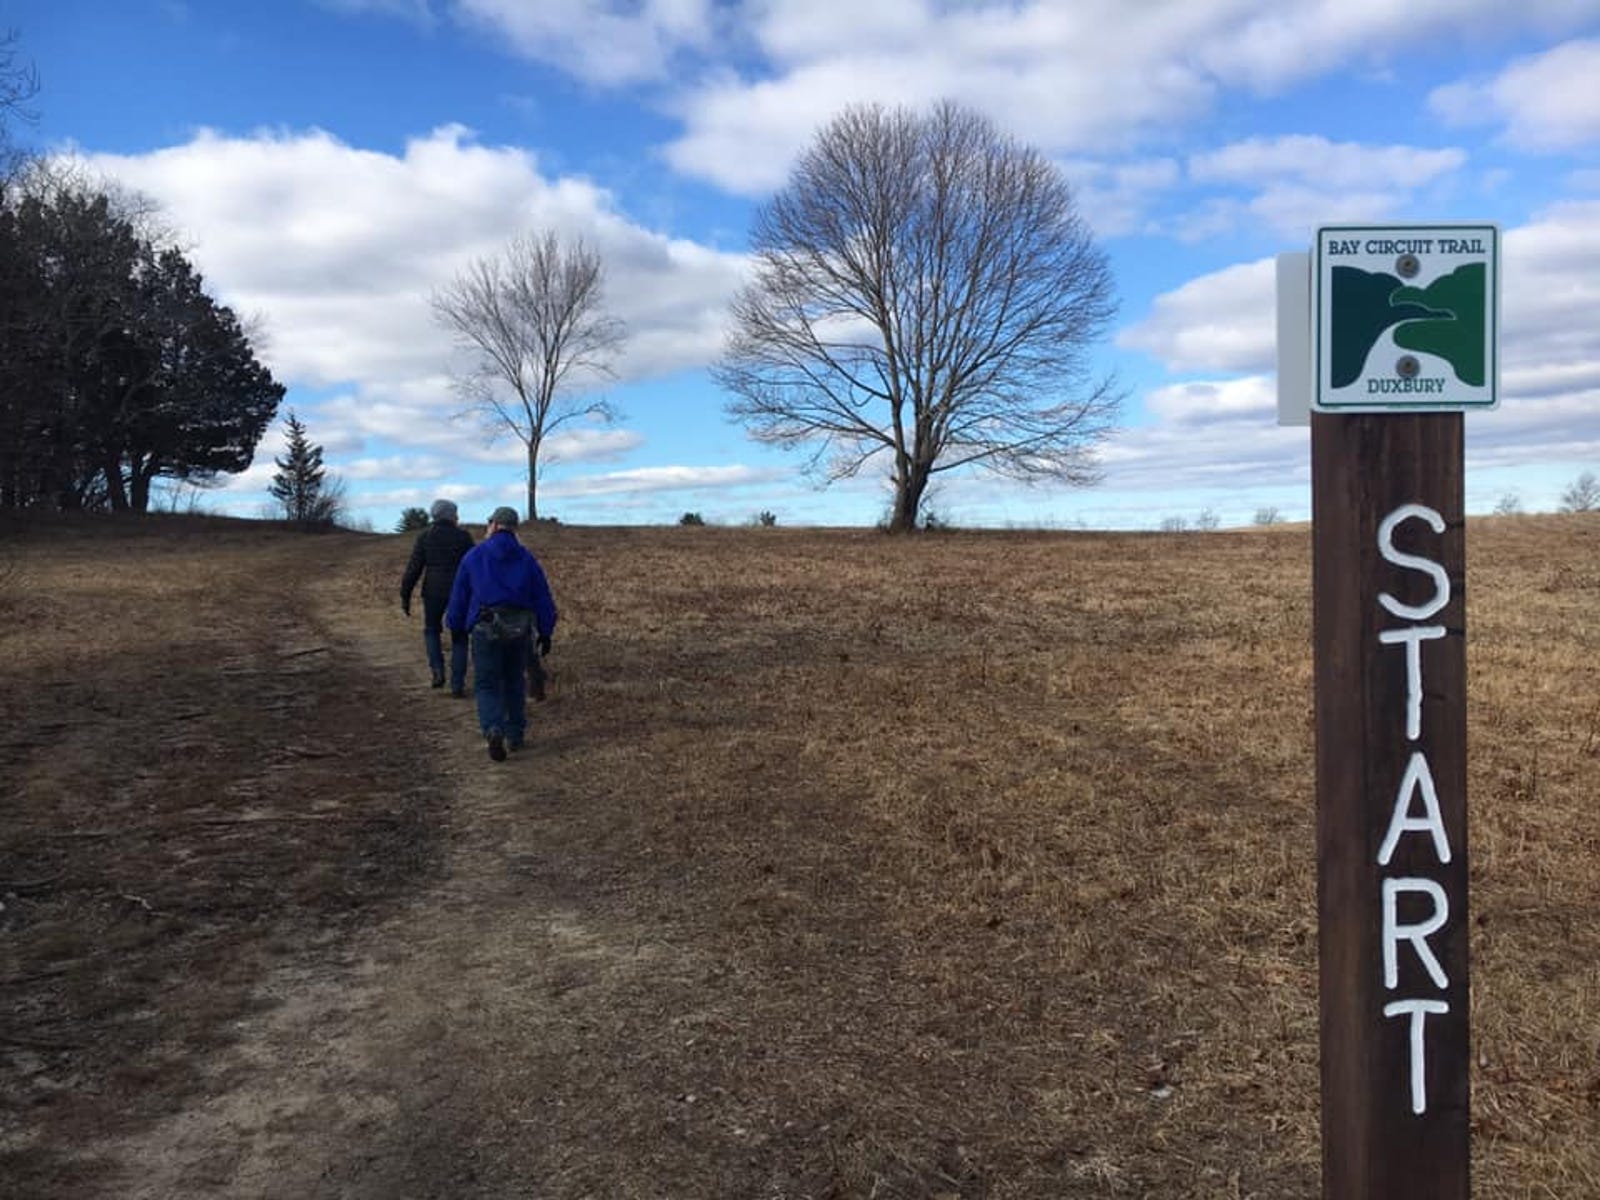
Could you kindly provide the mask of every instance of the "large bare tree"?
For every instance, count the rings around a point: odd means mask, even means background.
[[[579,239],[564,241],[556,232],[515,237],[499,255],[475,260],[448,285],[434,292],[432,303],[436,319],[455,334],[459,345],[471,353],[472,363],[457,379],[458,387],[495,433],[509,431],[523,443],[527,457],[527,516],[536,520],[541,449],[552,433],[565,423],[589,417],[609,422],[614,415],[607,401],[593,392],[594,385],[612,375],[612,364],[625,336],[624,325],[606,311],[603,292],[604,272],[600,254]]]
[[[824,127],[794,168],[786,187],[758,210],[753,227],[754,278],[734,300],[732,333],[714,375],[735,396],[728,409],[762,442],[816,448],[810,464],[831,480],[854,475],[867,463],[886,456],[894,489],[891,531],[911,531],[932,475],[971,465],[1024,481],[1094,482],[1094,447],[1110,429],[1121,400],[1109,378],[1093,379],[1087,356],[1116,311],[1108,263],[1077,213],[1066,179],[1043,155],[1000,132],[988,118],[950,101],[924,112],[853,106]]]

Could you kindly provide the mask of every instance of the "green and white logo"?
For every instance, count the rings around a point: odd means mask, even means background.
[[[1322,228],[1317,233],[1313,319],[1315,370],[1314,407],[1322,411],[1451,411],[1492,408],[1497,404],[1498,228],[1492,225]]]

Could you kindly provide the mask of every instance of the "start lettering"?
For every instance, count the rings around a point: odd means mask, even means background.
[[[1449,989],[1449,978],[1428,939],[1447,927],[1451,916],[1448,894],[1439,882],[1423,877],[1384,878],[1381,883],[1381,951],[1385,990],[1399,990],[1401,946],[1403,942],[1439,992]],[[1404,837],[1425,835],[1439,864],[1449,864],[1453,854],[1431,769],[1422,749],[1413,749],[1396,791],[1387,830],[1377,855],[1377,866],[1388,867]],[[1398,550],[1393,543],[1397,527],[1409,520],[1423,520],[1434,533],[1444,533],[1445,523],[1438,511],[1420,504],[1405,504],[1394,510],[1379,525],[1377,540],[1380,556],[1392,565],[1424,575],[1432,582],[1432,594],[1420,604],[1405,604],[1386,591],[1377,597],[1380,608],[1392,616],[1419,623],[1437,615],[1450,602],[1451,588],[1448,574],[1440,562]],[[1423,643],[1444,638],[1447,631],[1441,624],[1415,624],[1379,631],[1380,646],[1403,646],[1406,657],[1407,702],[1404,734],[1409,744],[1419,741],[1423,726]],[[1409,1017],[1410,1108],[1417,1115],[1427,1112],[1426,1074],[1426,1018],[1449,1013],[1449,1004],[1440,998],[1398,998],[1382,1006],[1385,1018]],[[1410,909],[1426,908],[1425,917],[1402,920],[1401,897],[1411,898]]]

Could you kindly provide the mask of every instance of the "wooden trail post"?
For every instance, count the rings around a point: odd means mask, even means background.
[[[1465,605],[1464,410],[1497,406],[1498,232],[1492,224],[1395,227],[1322,226],[1312,254],[1285,255],[1278,260],[1280,422],[1311,424],[1323,1200],[1470,1200],[1470,1087]]]
[[[1469,1196],[1469,1065],[1463,451],[1461,414],[1355,415],[1312,414],[1318,893],[1320,936],[1323,1192],[1325,1200],[1467,1200]]]

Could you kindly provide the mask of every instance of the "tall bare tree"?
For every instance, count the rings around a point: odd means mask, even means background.
[[[472,366],[457,378],[458,387],[495,433],[510,431],[527,448],[527,518],[536,519],[540,452],[551,433],[570,421],[587,418],[609,421],[615,417],[607,401],[590,390],[599,380],[612,377],[612,364],[626,334],[622,322],[606,311],[603,292],[604,272],[600,254],[579,239],[565,242],[554,232],[516,237],[500,255],[474,260],[451,284],[434,292],[432,303],[437,322],[454,333],[460,346],[473,354]]]
[[[758,440],[786,446],[813,445],[811,465],[831,480],[856,474],[866,464],[887,455],[894,492],[890,530],[910,531],[932,475],[971,465],[1024,481],[1094,482],[1094,447],[1109,431],[1122,399],[1109,378],[1093,380],[1087,354],[1116,311],[1108,263],[1078,215],[1065,178],[1043,155],[1003,134],[987,118],[950,101],[924,112],[853,106],[824,127],[794,168],[786,187],[757,211],[752,236],[756,275],[733,302],[733,332],[713,374],[735,396],[728,409]]]

